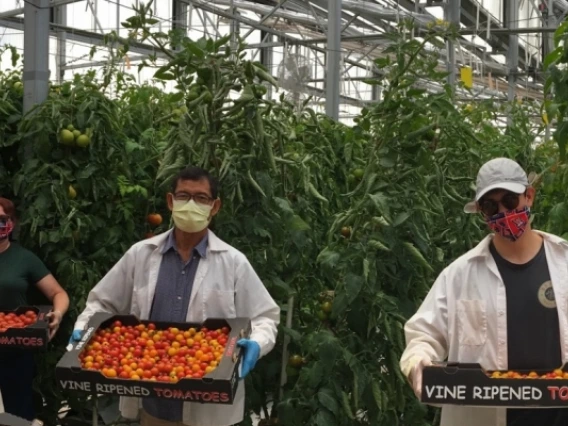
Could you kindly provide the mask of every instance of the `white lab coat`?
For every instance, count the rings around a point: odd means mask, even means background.
[[[243,253],[219,239],[213,232],[209,231],[207,253],[206,258],[200,260],[194,282],[186,322],[201,322],[210,317],[224,318],[247,317],[252,320],[252,332],[250,338],[260,345],[262,357],[271,351],[275,344],[280,316],[280,309],[268,292]],[[92,315],[97,312],[104,312],[135,315],[141,319],[148,319],[153,299],[162,257],[161,249],[171,230],[152,238],[136,243],[126,253],[98,284],[89,293],[85,310],[79,315],[74,329],[84,329]],[[183,424],[194,426],[224,426],[239,423],[244,418],[244,382],[240,383],[233,405],[190,403],[184,403],[183,414]],[[141,405],[141,399],[133,397],[121,397],[120,408],[122,415],[126,418],[133,419],[138,416]]]
[[[487,370],[508,370],[506,296],[505,286],[488,247],[492,236],[488,236],[474,248],[448,266],[439,276],[417,312],[405,325],[407,347],[402,356],[400,364],[402,370],[408,377],[412,357],[418,356],[434,361],[445,361],[467,363],[479,363]],[[544,238],[545,250],[558,309],[562,358],[565,363],[568,345],[568,242],[556,236],[539,232]],[[441,426],[506,426],[506,409],[447,405],[442,408]]]

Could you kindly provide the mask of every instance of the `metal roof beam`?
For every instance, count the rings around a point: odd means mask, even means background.
[[[502,48],[507,51],[509,50],[509,41],[507,29],[501,25],[492,18],[491,21],[483,8],[479,8],[479,27],[484,27],[486,31],[480,31],[477,35],[494,48]],[[465,25],[471,27],[475,27],[476,23],[477,7],[471,0],[462,0],[462,5],[461,22]],[[526,56],[525,48],[519,44],[519,65],[526,66],[524,59]],[[490,33],[490,37],[487,39],[487,26],[489,21],[491,24]],[[531,58],[531,64],[536,66],[536,61]]]
[[[89,45],[98,45],[103,46],[104,38],[103,34],[96,33],[89,31],[57,24],[53,23],[50,23],[50,36],[56,37],[58,32],[63,31],[67,32],[66,39]],[[157,55],[159,58],[165,56],[155,47],[148,44],[132,41],[128,41],[131,52],[151,55]],[[1,26],[21,31],[24,31],[24,26],[22,18],[13,17],[11,18],[0,19],[0,26]]]
[[[0,12],[0,19],[5,18],[11,17],[19,15],[24,14],[24,7],[20,8],[14,9],[8,11],[2,12]],[[51,8],[65,5],[78,2],[83,0],[52,0],[54,1],[50,3],[49,7]]]
[[[314,46],[307,40],[299,39],[291,36],[281,31],[276,30],[273,28],[260,24],[253,20],[237,15],[232,14],[218,7],[211,6],[209,1],[203,0],[183,0],[195,7],[228,19],[232,19],[260,30],[275,35],[292,44],[305,46],[321,53],[326,53],[326,49]],[[344,62],[366,69],[366,65],[356,61],[345,59]]]

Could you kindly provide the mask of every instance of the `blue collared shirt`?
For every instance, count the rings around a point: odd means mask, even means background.
[[[184,262],[178,252],[174,234],[172,230],[161,252],[163,256],[159,271],[154,298],[149,319],[153,321],[178,322],[185,322],[191,297],[193,284],[200,259],[206,257],[208,238],[207,234],[195,247],[188,262]],[[182,421],[183,413],[183,401],[171,401],[152,398],[143,398],[143,408],[149,414],[159,419],[174,422]]]

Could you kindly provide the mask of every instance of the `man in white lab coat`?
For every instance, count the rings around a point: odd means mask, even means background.
[[[502,157],[488,162],[478,172],[475,200],[464,207],[466,212],[481,214],[492,233],[474,248],[448,266],[439,276],[418,311],[405,325],[407,346],[400,363],[403,372],[409,380],[419,399],[421,394],[423,368],[435,361],[478,363],[487,370],[501,370],[542,369],[551,371],[562,366],[567,359],[568,339],[568,243],[561,238],[531,229],[529,218],[535,195],[525,172],[516,162]],[[442,408],[441,426],[556,426],[568,424],[568,409],[526,409],[480,408],[448,405]]]
[[[258,359],[271,351],[275,344],[280,316],[280,308],[271,297],[244,254],[221,240],[207,227],[221,207],[217,182],[205,169],[190,167],[181,171],[174,180],[167,200],[175,225],[173,230],[134,244],[89,294],[85,310],[78,317],[71,340],[79,340],[91,316],[97,312],[133,314],[142,319],[177,322],[201,322],[208,318],[249,317],[252,322],[252,332],[249,339],[241,339],[238,344],[245,351],[241,368],[241,377],[245,377],[255,365]],[[244,416],[244,383],[240,383],[233,405],[205,404],[154,399],[121,398],[120,405],[122,416],[134,419],[140,415],[141,426],[228,426],[242,421]]]

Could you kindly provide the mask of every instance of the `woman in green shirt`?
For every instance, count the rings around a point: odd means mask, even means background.
[[[50,339],[54,336],[69,305],[68,295],[58,283],[40,259],[32,253],[13,241],[11,237],[16,221],[16,213],[14,204],[6,198],[0,198],[0,311],[10,311],[27,304],[26,294],[29,286],[36,286],[53,303],[53,310],[48,314],[50,323]],[[35,418],[32,385],[35,370],[32,352],[1,348],[0,353],[0,390],[4,406],[5,412],[31,421]]]

